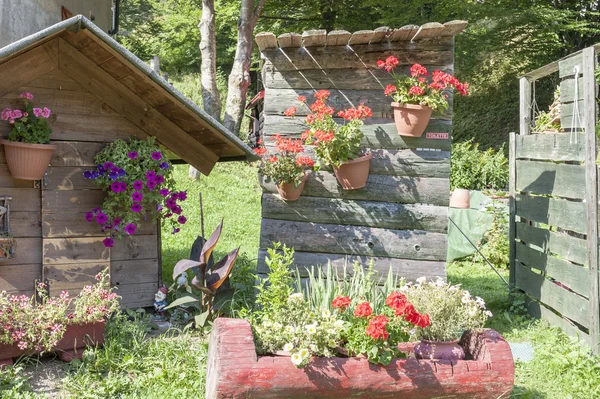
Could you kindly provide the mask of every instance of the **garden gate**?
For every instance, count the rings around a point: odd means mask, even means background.
[[[585,49],[527,74],[520,80],[520,135],[510,134],[510,177],[511,215],[510,223],[511,263],[510,282],[534,299],[528,306],[533,315],[546,318],[551,324],[561,327],[567,334],[578,336],[596,351],[600,351],[599,339],[598,208],[598,179],[596,127],[597,113],[596,103],[597,85],[594,75],[600,44]],[[535,99],[531,97],[535,81],[557,72],[560,79],[560,115],[561,127],[567,133],[531,134],[532,110]]]
[[[302,123],[307,111],[296,99],[300,95],[312,99],[315,90],[325,89],[331,92],[330,103],[336,111],[363,103],[372,109],[373,117],[367,120],[363,130],[366,136],[363,143],[373,154],[367,186],[361,190],[344,191],[340,188],[331,169],[325,169],[311,174],[299,200],[286,203],[280,199],[273,183],[263,178],[262,217],[259,257],[259,274],[268,271],[264,261],[266,250],[276,240],[295,248],[296,266],[324,265],[330,262],[336,267],[359,261],[365,265],[372,260],[376,269],[386,272],[391,265],[400,275],[413,280],[420,276],[445,276],[449,189],[452,107],[447,113],[431,120],[424,135],[418,139],[398,136],[393,120],[389,99],[382,91],[392,80],[388,73],[377,68],[377,61],[394,54],[405,74],[413,63],[420,63],[430,70],[439,69],[452,73],[454,58],[454,37],[468,25],[463,21],[453,21],[445,24],[429,23],[422,26],[409,25],[398,29],[381,28],[357,32],[313,30],[301,34],[287,33],[277,37],[272,33],[260,33],[255,37],[264,62],[262,72],[265,89],[263,138],[268,146],[270,137],[277,134],[288,137],[299,137],[306,128]],[[284,117],[284,111],[291,106],[297,107],[297,118]],[[300,266],[301,275],[307,270]]]

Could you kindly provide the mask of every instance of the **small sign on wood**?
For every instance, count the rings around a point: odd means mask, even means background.
[[[449,138],[449,133],[445,132],[427,132],[426,135],[426,139],[446,140]]]

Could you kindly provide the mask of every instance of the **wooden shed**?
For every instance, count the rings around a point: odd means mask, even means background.
[[[330,262],[337,267],[358,261],[365,265],[372,260],[376,269],[386,272],[391,265],[397,273],[412,280],[420,276],[445,276],[447,237],[452,113],[452,107],[442,115],[434,116],[421,138],[400,137],[395,129],[389,97],[384,96],[384,87],[393,82],[391,76],[377,67],[377,61],[393,55],[401,62],[399,66],[405,74],[413,63],[419,63],[431,70],[454,71],[454,37],[468,25],[465,21],[452,21],[444,24],[408,25],[395,30],[385,27],[359,32],[312,30],[301,34],[289,33],[276,36],[272,33],[260,33],[255,37],[263,59],[262,75],[265,88],[263,134],[266,140],[277,133],[287,137],[299,137],[306,128],[303,123],[307,110],[296,100],[299,95],[312,99],[315,90],[325,89],[331,92],[329,102],[337,111],[364,103],[372,109],[373,117],[365,121],[363,146],[373,153],[368,181],[365,188],[351,191],[342,190],[331,170],[325,169],[311,174],[298,201],[286,203],[279,198],[272,182],[263,179],[262,221],[258,270],[263,274],[268,270],[264,260],[266,250],[273,241],[280,241],[296,249],[296,266],[324,265]],[[285,110],[292,106],[298,107],[297,118],[284,117]]]
[[[150,306],[161,279],[161,258],[160,227],[149,222],[140,226],[139,234],[116,242],[112,250],[101,244],[104,235],[95,224],[85,222],[84,212],[102,204],[105,194],[90,180],[83,179],[83,171],[94,164],[94,158],[104,144],[118,139],[154,137],[174,162],[190,163],[207,176],[217,161],[237,160],[255,157],[250,148],[154,72],[145,64],[84,17],[76,16],[0,49],[0,109],[18,106],[20,102],[19,93],[26,91],[34,94],[36,102],[51,109],[52,142],[59,145],[42,182],[12,179],[4,159],[4,153],[0,150],[0,196],[12,197],[10,210],[11,232],[16,242],[16,257],[0,263],[0,290],[29,295],[33,292],[35,279],[48,280],[51,296],[63,290],[77,291],[92,280],[98,271],[110,266],[113,285],[118,286],[123,305],[129,307]],[[11,126],[3,121],[0,125],[0,135],[7,136]]]

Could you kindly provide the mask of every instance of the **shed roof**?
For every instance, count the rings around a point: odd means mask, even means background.
[[[216,162],[241,159],[257,159],[252,150],[236,136],[177,90],[142,61],[83,16],[77,15],[0,49],[0,75],[7,74],[12,79],[0,79],[0,97],[19,88],[30,81],[55,69],[59,69],[75,80],[146,133],[156,137],[159,142],[183,160],[208,175]]]

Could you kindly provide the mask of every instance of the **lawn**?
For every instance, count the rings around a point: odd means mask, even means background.
[[[29,378],[34,372],[37,377],[48,366],[48,360],[41,363],[32,360],[17,367],[0,373],[0,398],[41,398],[45,397],[66,398],[187,398],[203,396],[207,349],[206,338],[196,331],[181,333],[170,332],[163,335],[150,334],[150,326],[146,318],[137,315],[134,321],[120,317],[110,322],[105,347],[87,351],[83,361],[70,364],[52,363],[56,369],[50,382],[51,388],[44,393],[37,378]],[[489,324],[511,341],[530,341],[535,349],[534,359],[526,363],[516,362],[516,380],[512,398],[579,398],[584,399],[600,397],[600,358],[591,356],[573,340],[542,322],[528,319],[520,302],[509,302],[507,287],[486,264],[466,261],[454,263],[448,267],[448,279],[454,283],[460,283],[474,295],[483,296],[494,315]],[[165,281],[169,283],[173,265],[180,259],[188,257],[191,245],[200,231],[198,192],[203,194],[205,222],[207,234],[219,223],[221,218],[225,218],[224,232],[218,247],[219,255],[224,254],[236,246],[241,245],[241,260],[233,271],[236,281],[243,281],[253,278],[249,273],[256,260],[260,227],[260,190],[257,183],[256,170],[241,163],[219,164],[210,176],[193,182],[187,178],[187,167],[181,166],[176,167],[176,178],[181,190],[187,190],[189,197],[185,208],[189,221],[179,235],[171,235],[168,231],[163,232],[163,260]],[[29,392],[32,385],[36,392]]]

